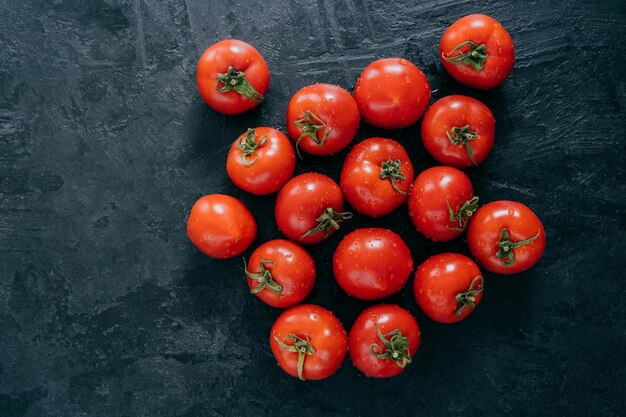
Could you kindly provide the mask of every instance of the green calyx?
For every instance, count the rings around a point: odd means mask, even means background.
[[[336,230],[340,228],[340,225],[343,221],[351,219],[354,215],[350,212],[335,212],[331,207],[327,207],[324,211],[316,220],[317,226],[303,234],[301,238],[314,235],[320,232],[324,232],[325,234],[324,238],[328,237],[331,229],[335,229]]]
[[[469,156],[473,164],[478,165],[474,159],[473,151],[469,142],[478,138],[478,134],[469,130],[470,128],[469,124],[460,128],[458,127],[453,127],[450,131],[446,131],[446,134],[450,142],[453,146],[464,145]]]
[[[229,66],[227,72],[218,74],[218,81],[215,88],[220,92],[227,92],[233,90],[257,104],[263,101],[264,96],[255,90],[253,86],[247,81],[242,71],[237,71],[231,66]]]
[[[448,201],[449,197],[450,196],[446,196],[446,202],[449,213],[449,220],[452,222],[458,222],[459,227],[448,227],[448,230],[464,231],[467,226],[469,218],[475,213],[478,208],[479,197],[475,196],[469,200],[465,201],[460,207],[456,215],[453,210]]]
[[[478,45],[471,41],[466,41],[461,43],[454,48],[447,54],[442,54],[442,57],[448,62],[455,65],[470,65],[479,73],[483,68],[484,63],[488,57],[486,44]],[[458,54],[452,55],[466,45],[469,45],[470,49],[466,52],[462,52]]]
[[[267,260],[260,260],[260,272],[254,273],[248,271],[246,263],[244,258],[244,268],[247,276],[251,279],[255,280],[260,284],[256,287],[251,289],[250,291],[253,295],[267,288],[268,289],[276,294],[281,294],[283,290],[282,286],[276,282],[273,278],[271,271],[265,268],[265,265],[270,264],[275,265],[275,262]]]
[[[503,228],[500,234],[498,245],[499,250],[496,254],[496,257],[501,260],[503,266],[505,267],[514,265],[515,260],[514,249],[523,246],[527,245],[531,243],[538,238],[540,234],[540,230],[539,229],[536,235],[528,239],[522,241],[514,242],[510,241],[510,235],[507,229]]]
[[[250,128],[247,130],[246,137],[240,139],[236,145],[242,152],[242,162],[244,166],[248,167],[252,165],[257,161],[255,159],[251,161],[247,161],[247,157],[255,153],[259,148],[267,143],[268,139],[266,135],[262,136],[261,140],[256,141],[256,133],[254,129]]]
[[[330,133],[330,129],[329,128],[320,141],[317,136],[318,131],[326,127],[325,123],[317,116],[309,110],[306,110],[303,117],[295,121],[294,120],[294,125],[303,130],[296,142],[296,149],[299,155],[299,144],[307,135],[316,145],[323,146]]]
[[[389,160],[381,163],[381,170],[379,175],[381,179],[389,179],[394,190],[402,195],[407,193],[398,188],[396,184],[398,181],[402,181],[406,179],[405,175],[401,171],[401,160]]]
[[[273,337],[276,342],[284,349],[290,352],[298,353],[297,371],[299,379],[304,381],[303,372],[303,368],[306,355],[311,355],[315,354],[315,349],[311,345],[307,338],[306,340],[299,337],[293,334],[289,334],[286,336],[284,341],[279,339],[274,333]],[[286,343],[290,338],[294,343],[290,345]]]
[[[399,367],[404,368],[412,362],[409,349],[409,341],[407,337],[403,336],[401,331],[399,328],[385,334],[380,333],[379,324],[375,323],[376,331],[378,337],[384,346],[382,349],[379,344],[375,343],[370,345],[370,352],[379,359],[392,359]]]
[[[455,312],[455,316],[460,316],[464,309],[468,307],[474,308],[476,299],[479,294],[483,291],[483,283],[484,281],[482,276],[476,276],[472,281],[469,286],[467,290],[456,295],[455,299],[458,303],[458,307]]]

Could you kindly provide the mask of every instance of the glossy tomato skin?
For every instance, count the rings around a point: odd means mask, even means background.
[[[473,98],[460,95],[452,95],[443,98],[434,103],[427,111],[422,122],[421,131],[422,140],[425,148],[433,158],[442,164],[455,167],[461,169],[476,165],[485,159],[493,147],[495,135],[495,119],[488,107],[481,102]],[[469,134],[475,138],[467,140],[467,146],[461,138]],[[472,149],[473,161],[467,149],[468,144]],[[449,133],[457,144],[450,143]],[[455,135],[455,131],[461,133]]]
[[[328,236],[322,231],[309,235],[304,235],[318,226],[317,220],[328,207],[338,213],[343,213],[344,207],[343,197],[339,186],[331,179],[323,174],[315,173],[306,173],[297,176],[288,181],[278,194],[275,206],[275,217],[279,230],[290,239],[299,243],[309,245],[316,244],[335,233],[336,229],[332,228],[328,229]]]
[[[390,139],[380,138],[369,138],[357,144],[348,155],[342,169],[340,179],[340,185],[348,202],[358,211],[363,214],[374,217],[379,217],[389,213],[396,209],[406,200],[414,176],[413,167],[406,151],[399,143]],[[397,177],[385,175],[386,178],[381,178],[381,171],[386,174],[395,173],[402,175]],[[389,165],[393,165],[398,160],[400,164],[390,170]]]
[[[417,303],[427,316],[434,321],[442,323],[451,323],[458,322],[466,318],[482,300],[484,283],[481,272],[476,263],[466,256],[455,253],[444,253],[430,257],[418,267],[414,278],[413,292]],[[462,302],[457,301],[457,296],[464,293],[473,299],[472,303]]]
[[[294,149],[289,140],[283,133],[275,129],[267,127],[258,127],[253,129],[253,133],[243,133],[232,144],[227,158],[226,169],[229,176],[235,185],[247,192],[257,195],[264,195],[277,192],[293,174],[296,162]],[[246,140],[254,140],[255,146],[246,146]]]
[[[220,113],[231,115],[242,113],[256,107],[258,103],[233,90],[224,92],[217,91],[218,75],[227,73],[230,65],[234,70],[243,72],[245,79],[260,95],[264,96],[268,90],[270,77],[268,66],[263,58],[257,50],[247,43],[240,40],[228,39],[216,43],[209,47],[199,59],[196,76],[197,86],[202,97],[209,106]]]
[[[462,84],[476,89],[492,89],[505,81],[513,70],[515,56],[513,43],[509,34],[499,22],[491,17],[480,14],[472,14],[459,19],[448,28],[443,35],[440,44],[440,58],[444,67],[452,77]],[[456,65],[450,62],[446,58],[470,51],[470,45],[465,45],[453,53],[454,48],[466,41],[472,41],[477,45],[485,45],[487,56],[480,71],[469,65]]]
[[[354,95],[361,115],[366,122],[377,127],[387,129],[394,129],[407,127],[417,122],[424,112],[430,99],[431,91],[427,78],[415,65],[403,58],[386,58],[375,61],[367,66],[360,76],[355,87]]]
[[[423,171],[416,179],[412,187],[408,200],[410,218],[418,231],[428,238],[434,241],[448,241],[461,235],[464,231],[471,213],[467,210],[462,210],[464,203],[469,202],[475,197],[472,185],[469,178],[461,171],[453,167],[437,166]],[[448,203],[455,215],[459,215],[464,221],[450,220]]]
[[[333,258],[333,270],[335,278],[340,287],[350,295],[363,300],[376,300],[388,297],[398,292],[405,284],[413,268],[413,262],[410,251],[400,236],[388,229],[376,228],[365,228],[356,230],[345,236],[336,249]]]
[[[263,268],[270,272],[273,281],[281,287],[279,294],[266,287],[254,294],[271,307],[282,308],[290,307],[299,303],[307,297],[313,288],[316,277],[316,271],[313,259],[303,248],[296,244],[286,240],[279,239],[266,242],[257,248],[250,257],[247,267],[249,274],[247,279],[250,290],[254,290],[261,285],[258,280],[251,278],[250,275],[257,275],[262,272]],[[261,261],[265,262],[262,267]]]
[[[285,349],[276,341],[275,337],[282,341],[286,340],[291,344],[287,336],[293,334],[309,342],[315,353],[305,356],[303,367],[303,380],[318,380],[326,378],[334,374],[342,364],[347,351],[347,339],[346,332],[339,320],[335,317],[333,313],[319,306],[308,304],[301,304],[287,310],[280,315],[272,327],[269,338],[272,351],[280,366],[285,372],[294,377],[298,377],[297,368],[298,354]]]
[[[540,259],[545,249],[546,243],[545,230],[540,220],[531,209],[519,202],[502,200],[489,203],[481,207],[476,213],[468,229],[467,241],[470,251],[476,260],[489,271],[499,274],[512,274],[524,271],[535,265]],[[503,228],[507,230],[510,243],[521,242],[537,237],[527,244],[513,248],[513,263],[504,266],[504,260],[496,256],[500,249],[499,244]]]
[[[406,369],[398,365],[394,360],[386,358],[382,359],[375,356],[371,350],[372,345],[378,345],[378,353],[387,349],[377,334],[376,327],[377,323],[381,333],[385,335],[397,329],[401,330],[401,336],[408,338],[408,348],[409,358],[413,357],[420,345],[421,339],[420,329],[414,317],[406,310],[395,305],[381,304],[366,308],[358,317],[350,330],[349,339],[349,351],[353,364],[368,377],[379,378],[385,378],[397,375]]]
[[[187,224],[188,237],[197,248],[209,257],[222,259],[239,255],[248,248],[256,236],[257,230],[256,221],[246,206],[237,199],[228,195],[212,194],[200,198],[192,207]]]
[[[336,85],[319,83],[303,87],[290,100],[286,116],[287,131],[300,150],[313,155],[331,155],[347,147],[354,138],[359,126],[360,118],[357,104],[348,91]],[[299,127],[297,122],[304,118],[307,111],[312,113],[309,119],[322,128],[311,134],[316,138],[317,142],[310,136],[304,136],[298,141],[303,132],[303,127]]]

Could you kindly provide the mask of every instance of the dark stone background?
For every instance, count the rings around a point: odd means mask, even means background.
[[[0,416],[417,416],[624,416],[626,325],[624,238],[626,229],[624,108],[626,100],[624,31],[626,11],[625,1],[426,1],[322,0],[233,2],[213,0],[77,0],[3,1],[0,9]],[[430,79],[434,99],[457,92],[482,99],[497,116],[497,140],[491,156],[479,167],[467,170],[483,202],[506,198],[521,201],[534,209],[546,227],[548,246],[543,260],[531,271],[511,277],[487,275],[485,299],[468,320],[456,325],[433,324],[419,310],[408,288],[388,300],[412,310],[422,327],[423,345],[405,374],[391,380],[368,380],[347,361],[335,376],[323,382],[301,383],[279,370],[268,346],[268,331],[279,313],[248,294],[240,258],[216,262],[200,254],[186,239],[185,220],[192,203],[201,195],[220,192],[240,197],[254,212],[261,230],[252,248],[278,235],[273,217],[273,197],[249,196],[231,185],[224,168],[228,146],[248,126],[268,125],[284,129],[284,115],[289,97],[305,84],[328,81],[352,89],[361,70],[376,57],[403,56],[418,65]],[[512,77],[498,89],[482,93],[462,87],[445,74],[438,60],[438,42],[446,26],[470,12],[485,12],[500,20],[515,41],[517,61]],[[270,65],[272,80],[266,103],[245,115],[229,117],[214,113],[202,102],[195,88],[195,64],[202,51],[217,40],[232,37],[244,39],[257,47]],[[404,236],[417,263],[440,251],[468,252],[462,238],[449,244],[431,244],[412,230],[403,207],[380,221],[359,217],[325,243],[310,249],[320,269],[316,288],[307,301],[332,309],[348,328],[367,303],[348,298],[335,285],[328,263],[343,233],[365,225],[387,226]],[[375,135],[394,137],[406,146],[418,171],[435,164],[422,148],[418,126],[390,133],[363,125],[356,140]],[[337,179],[345,151],[333,159],[305,157],[296,172],[319,171]]]

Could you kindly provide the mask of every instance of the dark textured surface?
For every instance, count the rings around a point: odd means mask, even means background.
[[[624,240],[626,236],[624,111],[626,91],[624,34],[626,7],[623,1],[425,1],[323,0],[282,2],[233,2],[218,0],[88,0],[3,1],[0,9],[0,416],[356,416],[381,415],[458,416],[542,415],[623,416],[626,380],[623,356],[626,349]],[[548,235],[548,251],[535,269],[511,278],[488,275],[483,303],[466,322],[447,326],[430,323],[415,304],[408,288],[389,300],[413,311],[422,327],[423,345],[406,373],[392,380],[366,380],[347,360],[337,374],[324,382],[302,383],[285,375],[276,365],[268,346],[268,332],[278,313],[247,293],[240,258],[214,262],[194,249],[185,236],[185,219],[194,200],[204,194],[219,192],[241,197],[259,220],[260,233],[253,247],[278,235],[273,218],[273,197],[248,196],[230,183],[223,168],[229,144],[249,126],[268,125],[283,128],[287,100],[300,87],[315,81],[337,83],[351,89],[364,66],[377,57],[404,56],[418,65],[431,81],[434,99],[457,92],[482,99],[497,116],[497,140],[491,156],[479,167],[468,171],[482,200],[516,199],[532,207],[543,221]],[[452,21],[471,12],[485,12],[500,20],[516,42],[517,62],[512,76],[502,87],[489,92],[470,91],[448,78],[438,61],[438,40]],[[196,58],[213,42],[233,36],[254,44],[267,59],[272,75],[270,90],[263,107],[232,118],[213,113],[199,98],[194,81]],[[347,298],[337,287],[327,266],[342,233],[311,249],[319,268],[318,284],[308,301],[334,310],[348,329],[366,303]],[[463,239],[449,244],[431,244],[414,232],[403,208],[377,221],[357,217],[343,232],[365,225],[389,226],[405,238],[417,263],[445,249],[467,253]],[[422,149],[418,126],[386,133],[363,125],[357,140],[377,134],[394,138],[405,144],[418,171],[435,163]],[[337,178],[345,151],[333,159],[305,157],[297,172],[316,170]]]

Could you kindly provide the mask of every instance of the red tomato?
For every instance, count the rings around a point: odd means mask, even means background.
[[[469,248],[474,258],[489,271],[500,274],[513,274],[527,270],[537,263],[545,251],[546,239],[545,232],[541,222],[531,209],[518,202],[502,200],[489,203],[480,208],[476,213],[468,230],[467,240]]]
[[[460,321],[467,317],[481,300],[483,295],[483,278],[481,272],[475,262],[463,255],[455,253],[443,253],[429,258],[418,267],[415,276],[413,291],[416,301],[426,315],[435,321],[443,323],[452,323]]]
[[[499,22],[491,17],[480,14],[473,14],[462,18],[453,23],[444,33],[440,43],[440,58],[444,67],[452,77],[462,84],[471,87],[481,89],[489,89],[500,85],[510,74],[514,65],[514,48],[512,40],[508,33]]]
[[[250,45],[240,40],[229,39],[215,43],[204,52],[199,61],[196,75],[197,85],[201,95],[205,102],[215,110],[221,113],[230,115],[242,113],[255,107],[263,100],[268,88],[270,76],[268,66],[258,51]]]
[[[443,98],[434,103],[425,114],[421,128],[421,135],[424,146],[431,156],[440,163],[458,168],[465,168],[476,165],[485,159],[493,147],[495,132],[495,118],[487,106],[473,98],[460,95],[451,95]]]
[[[290,308],[280,315],[271,329],[270,340],[271,349],[281,368],[290,375],[303,380],[318,380],[326,378],[334,374],[341,365],[345,357],[347,349],[347,341],[346,332],[340,322],[330,311],[316,305],[304,304]]]
[[[356,102],[349,92],[338,86],[329,84],[314,84],[302,88],[290,100],[286,116],[287,129],[290,136],[296,143],[296,148],[313,155],[331,155],[345,148],[354,138],[358,129],[360,117]]]
[[[349,153],[341,171],[340,184],[346,198],[350,204],[359,212],[369,216],[378,217],[390,213],[402,204],[407,198],[414,175],[413,168],[405,149],[397,142],[390,139],[380,138],[370,138],[356,145]]]
[[[341,288],[354,297],[365,300],[375,300],[388,297],[398,292],[405,284],[413,268],[413,263],[410,251],[400,236],[388,229],[376,228],[365,228],[356,230],[345,236],[336,249],[333,258],[333,270],[335,278]]]
[[[455,168],[443,166],[438,166],[423,171],[414,182],[408,201],[409,207],[409,215],[417,230],[426,237],[434,241],[448,241],[461,235],[467,226],[468,220],[478,208],[478,198],[474,194],[473,188],[469,178],[461,171]]]
[[[343,221],[352,218],[352,213],[343,212],[344,208],[343,196],[339,187],[333,180],[326,176],[318,173],[306,173],[297,176],[288,181],[278,194],[275,207],[275,217],[279,230],[290,239],[303,244],[317,244],[335,232]]]
[[[404,128],[416,123],[424,112],[430,99],[431,91],[427,78],[415,65],[405,59],[399,58],[388,58],[375,61],[367,66],[360,76],[355,87],[354,95],[361,115],[367,123],[380,128],[389,129]]]
[[[421,342],[420,329],[414,317],[406,310],[398,306],[381,304],[367,308],[358,317],[350,330],[349,339],[349,351],[353,364],[368,377],[383,378],[394,376],[402,372],[411,361]]]
[[[229,258],[240,254],[248,248],[257,235],[257,225],[255,219],[245,205],[235,198],[227,195],[217,194],[211,194],[200,198],[192,207],[187,224],[188,237],[197,248],[205,254],[213,258]]]
[[[250,193],[258,195],[270,194],[279,190],[292,175],[295,168],[295,153],[290,141],[281,131],[266,127],[259,127],[254,129],[250,129],[245,133],[239,136],[232,145],[227,158],[226,169],[229,176],[235,185]]]
[[[299,303],[307,297],[313,288],[316,276],[316,271],[314,262],[310,255],[300,246],[292,242],[278,239],[266,242],[257,248],[250,257],[246,270],[250,291],[267,304],[274,307],[281,308],[289,307]]]

